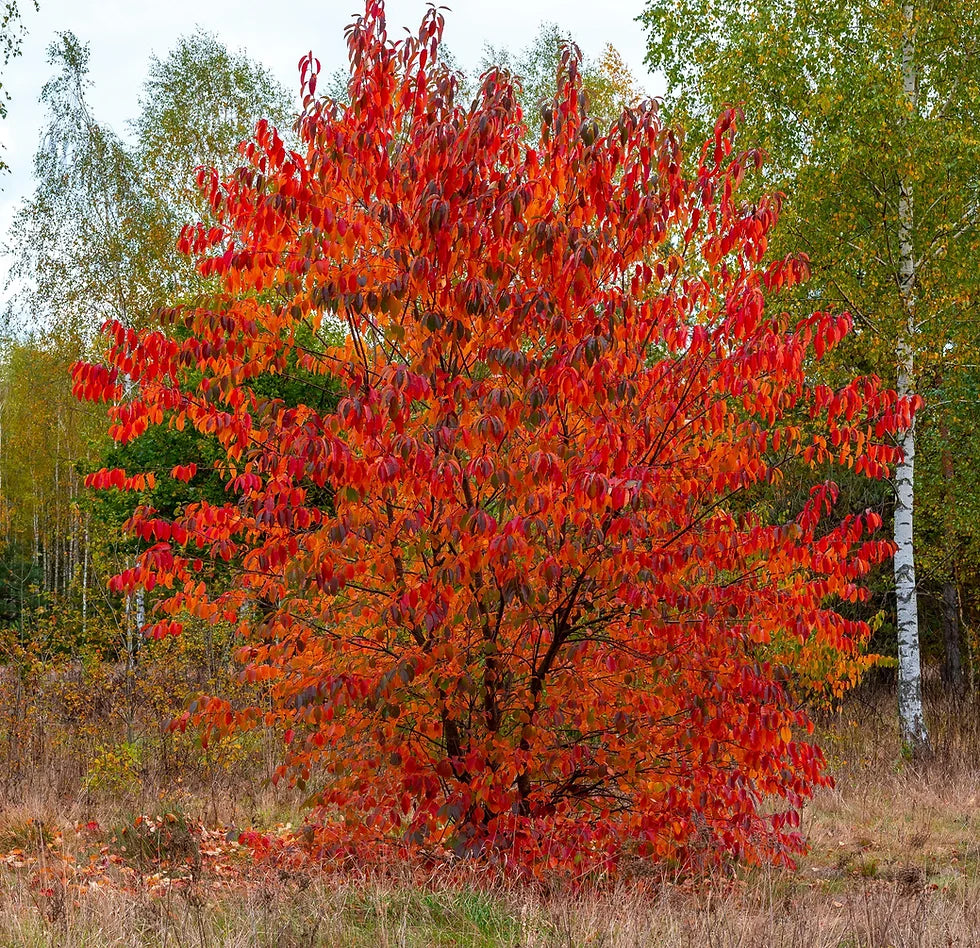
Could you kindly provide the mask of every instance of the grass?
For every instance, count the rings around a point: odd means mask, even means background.
[[[278,948],[325,946],[675,946],[799,948],[947,948],[980,945],[980,729],[976,708],[933,699],[930,710],[938,753],[929,763],[914,766],[901,755],[887,693],[856,695],[842,711],[820,720],[817,734],[838,779],[835,789],[821,791],[806,810],[803,824],[812,848],[796,871],[743,868],[701,879],[644,878],[601,891],[539,891],[500,878],[477,887],[444,872],[422,882],[395,867],[384,876],[318,874],[302,868],[255,866],[244,852],[211,849],[223,830],[194,834],[193,820],[215,813],[215,802],[182,795],[180,812],[167,800],[158,800],[151,822],[137,825],[119,802],[102,806],[97,827],[87,824],[92,808],[47,798],[0,806],[0,905],[0,946],[175,946],[274,946]],[[248,811],[274,819],[296,819],[294,800],[251,794]],[[242,806],[225,799],[219,816],[228,821],[242,818]]]
[[[816,884],[766,871],[722,885],[707,883],[693,890],[663,884],[652,891],[625,886],[610,892],[540,896],[513,888],[481,892],[444,885],[435,890],[360,880],[300,882],[294,879],[266,879],[234,893],[214,898],[189,889],[156,896],[146,890],[93,892],[71,902],[60,896],[39,898],[22,884],[1,889],[5,910],[0,921],[0,943],[5,945],[140,946],[374,946],[701,946],[922,946],[976,946],[980,925],[977,884],[936,887],[915,882],[852,879],[839,886]]]

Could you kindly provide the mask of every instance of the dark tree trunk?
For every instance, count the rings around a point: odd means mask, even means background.
[[[948,579],[943,586],[942,615],[942,623],[945,657],[942,673],[945,684],[955,695],[960,696],[964,693],[965,687],[962,658],[959,616],[959,600],[957,584],[953,581]]]

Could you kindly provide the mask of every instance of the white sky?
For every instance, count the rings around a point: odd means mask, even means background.
[[[343,29],[364,6],[357,0],[196,0],[40,0],[40,12],[33,11],[29,0],[20,0],[27,33],[21,57],[7,65],[3,84],[12,96],[7,119],[0,124],[0,136],[11,172],[0,178],[0,231],[5,236],[15,204],[32,190],[32,160],[44,116],[37,97],[50,74],[45,51],[57,31],[70,30],[91,47],[90,100],[96,118],[125,136],[127,120],[136,116],[139,94],[151,52],[163,59],[181,35],[200,27],[216,34],[231,50],[244,52],[270,69],[287,89],[298,88],[296,61],[311,48],[322,64],[324,76],[347,64]],[[554,22],[571,33],[587,56],[599,54],[608,42],[616,46],[646,92],[660,95],[663,86],[643,65],[644,33],[635,19],[645,5],[639,0],[451,0],[447,3],[445,39],[465,70],[475,67],[485,44],[519,49],[532,39],[542,22]],[[388,35],[395,37],[404,25],[416,29],[427,6],[426,0],[387,0]],[[6,267],[0,260],[0,283]]]

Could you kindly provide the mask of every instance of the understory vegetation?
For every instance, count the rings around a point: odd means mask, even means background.
[[[346,863],[309,863],[302,851],[300,794],[271,786],[259,753],[235,764],[233,755],[208,758],[198,744],[176,766],[152,734],[137,737],[140,754],[134,764],[121,726],[80,737],[57,709],[62,683],[48,682],[49,727],[17,784],[5,787],[0,815],[0,945],[100,946],[375,946],[723,946],[766,945],[790,948],[945,948],[975,945],[980,935],[980,816],[977,805],[980,732],[974,723],[978,710],[926,693],[938,750],[927,766],[903,758],[893,711],[895,696],[886,686],[868,684],[819,719],[817,733],[838,779],[836,788],[820,790],[803,815],[810,848],[795,870],[728,866],[706,878],[640,863],[617,881],[587,880],[576,886],[520,883],[463,861],[426,868],[397,862],[368,871]],[[282,842],[270,852],[248,845],[249,829]],[[11,693],[3,687],[4,712]]]

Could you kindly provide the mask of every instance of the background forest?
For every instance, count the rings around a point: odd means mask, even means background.
[[[110,581],[137,566],[152,543],[124,526],[141,504],[175,521],[201,500],[220,506],[228,497],[221,445],[193,429],[154,427],[125,445],[110,438],[104,407],[73,395],[72,365],[102,358],[106,320],[138,333],[156,329],[161,311],[194,310],[221,290],[222,279],[176,248],[184,223],[220,226],[220,213],[196,178],[200,166],[233,176],[261,118],[280,131],[286,149],[299,148],[302,130],[292,99],[260,65],[199,30],[148,65],[138,112],[125,135],[101,123],[89,106],[89,52],[84,40],[65,32],[49,49],[50,78],[41,95],[48,121],[34,157],[36,186],[3,239],[11,266],[0,340],[0,804],[0,896],[21,908],[15,920],[0,922],[2,943],[57,943],[69,929],[80,943],[161,944],[191,930],[202,944],[438,943],[443,944],[973,944],[980,931],[976,797],[980,647],[980,315],[980,58],[971,4],[776,3],[687,0],[672,5],[645,4],[636,26],[648,43],[650,68],[666,75],[668,91],[657,112],[684,143],[691,174],[726,107],[739,107],[737,146],[766,156],[738,192],[744,206],[763,207],[768,193],[784,195],[766,259],[807,255],[810,279],[769,289],[765,305],[797,317],[824,310],[851,313],[854,329],[826,356],[807,364],[807,385],[838,388],[856,376],[876,376],[902,396],[923,398],[914,423],[888,436],[901,453],[886,479],[838,469],[835,518],[876,514],[896,553],[866,575],[867,596],[842,605],[842,615],[873,630],[861,655],[801,645],[782,671],[795,704],[812,717],[839,789],[821,789],[803,818],[812,851],[796,874],[724,864],[707,883],[684,866],[646,867],[607,888],[558,890],[485,886],[468,869],[438,870],[423,883],[409,871],[323,883],[291,842],[285,824],[302,821],[303,787],[274,781],[293,727],[270,711],[265,727],[202,733],[170,726],[204,693],[271,710],[272,690],[244,673],[235,617],[187,617],[181,636],[153,635],[167,591]],[[573,37],[550,25],[511,50],[487,48],[481,74],[500,64],[519,78],[527,148],[547,137]],[[581,68],[589,118],[602,133],[642,100],[637,81],[611,46]],[[783,476],[752,492],[748,512],[766,527],[787,523],[831,473],[829,463],[788,463]],[[335,410],[342,386],[301,372],[297,365],[253,382],[261,397]],[[92,490],[85,478],[115,468],[157,473],[133,492]],[[101,909],[78,898],[78,872],[64,865],[89,863],[91,885],[107,890]],[[324,67],[320,90],[342,104],[351,96],[346,72]],[[18,10],[8,5],[3,27],[6,57],[17,53]],[[458,75],[460,99],[478,96],[481,75]],[[217,563],[208,581],[225,590],[232,569]],[[252,830],[267,860],[246,857]],[[258,596],[257,615],[268,618],[275,608]],[[241,891],[215,885],[221,879],[245,880]]]

